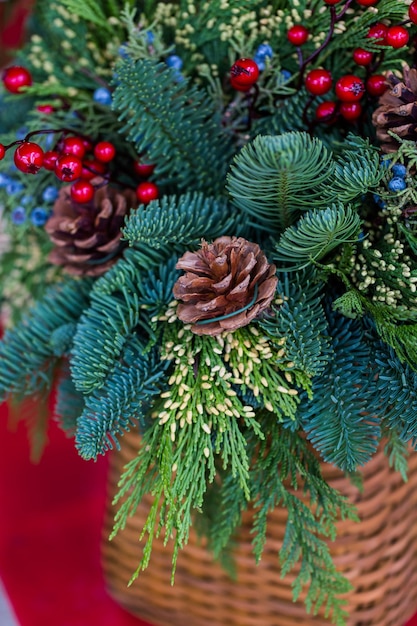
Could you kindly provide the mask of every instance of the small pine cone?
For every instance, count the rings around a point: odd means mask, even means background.
[[[381,148],[385,153],[395,152],[398,148],[398,142],[387,131],[392,131],[401,138],[407,140],[417,141],[417,70],[406,66],[403,71],[403,78],[401,79],[393,74],[387,74],[387,82],[392,86],[379,98],[379,107],[373,112],[372,121],[376,129],[376,133],[377,137],[381,143]]]
[[[177,263],[176,267],[187,272],[176,281],[173,291],[175,298],[183,302],[178,305],[177,312],[178,316],[183,322],[192,324],[192,332],[201,335],[217,335],[225,331],[233,331],[248,324],[270,305],[275,293],[278,280],[275,266],[270,264],[258,245],[241,238],[224,236],[216,239],[211,245],[203,241],[201,249],[195,252],[186,252]],[[215,319],[230,314],[231,316],[221,320]],[[197,323],[206,320],[214,320],[203,324]],[[245,311],[240,310],[249,305]]]
[[[85,276],[99,276],[115,263],[123,247],[121,240],[121,229],[126,215],[131,208],[138,206],[134,190],[127,189],[120,191],[107,185],[98,188],[92,201],[86,204],[79,204],[72,201],[69,186],[62,188],[54,205],[52,214],[44,227],[55,247],[50,254],[49,259],[53,264],[60,265],[70,274]],[[96,186],[102,183],[102,179],[96,178],[91,182]]]

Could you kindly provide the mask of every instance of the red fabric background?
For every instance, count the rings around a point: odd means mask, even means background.
[[[50,441],[40,462],[34,465],[29,459],[29,448],[24,424],[20,423],[16,432],[7,429],[6,408],[4,404],[0,410],[0,575],[21,626],[148,626],[143,622],[127,614],[106,593],[100,565],[100,541],[105,499],[105,483],[107,464],[105,460],[87,463],[79,458],[73,445],[53,423],[50,428]]]

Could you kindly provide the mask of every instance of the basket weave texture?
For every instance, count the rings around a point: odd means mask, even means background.
[[[235,553],[238,575],[238,581],[232,581],[191,532],[189,544],[179,555],[174,587],[170,585],[171,563],[171,550],[160,541],[155,542],[149,568],[128,588],[127,584],[141,557],[139,538],[147,513],[149,501],[141,504],[135,516],[129,519],[127,527],[112,540],[108,541],[115,511],[109,503],[105,523],[102,551],[104,571],[109,592],[125,609],[157,626],[308,626],[328,626],[330,622],[321,616],[307,616],[303,602],[292,602],[291,575],[281,579],[277,556],[284,534],[287,512],[278,508],[270,514],[268,539],[261,562],[256,567],[252,551],[249,518],[244,521]],[[337,469],[323,463],[324,478],[356,503],[361,522],[342,521],[338,523],[338,537],[330,547],[336,566],[353,584],[355,589],[347,595],[350,626],[402,626],[417,608],[417,454],[411,452],[408,483],[404,483],[400,475],[389,469],[385,456],[380,450],[363,470],[364,490],[361,495]],[[136,455],[139,444],[138,435],[129,432],[123,439],[122,450],[112,453],[109,481],[110,501],[116,490],[116,485],[124,465]]]

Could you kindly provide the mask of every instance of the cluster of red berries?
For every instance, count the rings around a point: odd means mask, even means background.
[[[93,199],[95,192],[95,187],[90,181],[97,176],[105,176],[107,172],[107,166],[116,156],[116,147],[109,141],[100,141],[94,145],[88,138],[79,136],[64,136],[59,141],[55,150],[44,151],[41,146],[27,138],[22,141],[15,142],[9,146],[0,145],[0,161],[4,158],[7,149],[17,146],[14,153],[14,163],[19,170],[27,174],[35,174],[42,168],[55,173],[59,180],[72,183],[70,189],[71,197],[75,202],[84,204],[89,202]],[[9,92],[17,94],[21,93],[23,87],[32,85],[32,77],[26,68],[18,66],[8,67],[3,73],[2,78],[3,85]],[[136,187],[136,194],[140,203],[146,204],[159,197],[159,189],[153,182],[143,181]],[[155,166],[138,160],[133,163],[134,172],[142,179],[146,179],[153,173]],[[45,105],[37,109],[46,114],[51,113],[54,109],[49,105]],[[55,131],[42,131],[46,133]]]
[[[115,146],[109,141],[101,141],[94,145],[88,138],[77,136],[65,136],[58,143],[57,149],[45,152],[37,143],[25,140],[18,142],[14,155],[14,163],[19,170],[28,174],[36,174],[42,166],[45,170],[53,171],[59,180],[72,183],[70,190],[72,201],[79,203],[88,203],[94,198],[95,188],[91,181],[95,176],[106,176],[107,166],[116,156]],[[143,181],[137,186],[136,191],[137,198],[141,203],[146,204],[159,197],[158,187],[150,181]],[[150,176],[154,169],[154,165],[135,161],[133,165],[135,173],[144,178]],[[0,158],[4,157],[6,148],[0,144]]]

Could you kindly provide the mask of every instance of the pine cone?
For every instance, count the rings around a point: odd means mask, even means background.
[[[201,335],[217,335],[226,330],[231,331],[248,324],[269,306],[274,296],[278,280],[275,275],[276,267],[269,264],[266,257],[257,244],[248,241],[242,238],[224,236],[216,239],[211,245],[203,241],[201,250],[194,252],[186,252],[176,265],[177,269],[185,270],[185,275],[181,276],[174,286],[173,292],[175,297],[183,302],[178,305],[177,315],[183,322],[192,324],[192,332]],[[228,319],[213,320],[213,319],[232,314]],[[214,321],[201,324],[197,323],[205,320]],[[240,310],[250,304],[245,311]]]
[[[381,143],[381,148],[385,153],[395,152],[398,148],[398,142],[388,133],[389,129],[403,139],[417,141],[417,70],[405,66],[403,73],[403,80],[392,74],[387,74],[387,82],[392,86],[379,99],[379,106],[373,113],[372,120],[376,130],[377,137]]]
[[[122,248],[121,240],[121,229],[125,216],[130,209],[137,206],[135,191],[128,189],[120,191],[106,185],[98,188],[92,201],[87,204],[78,204],[71,200],[69,186],[62,188],[53,208],[53,212],[46,224],[45,228],[55,246],[50,255],[49,260],[54,264],[63,266],[68,273],[76,275],[91,276],[99,276],[115,263]],[[102,179],[96,178],[91,182],[96,186],[102,183]]]

